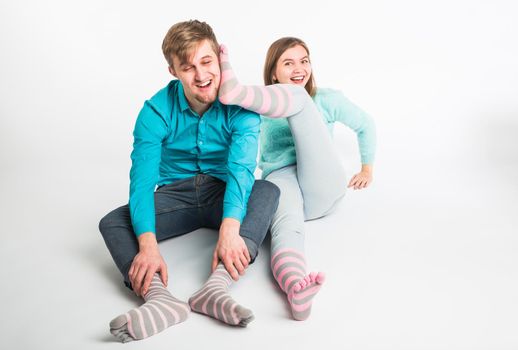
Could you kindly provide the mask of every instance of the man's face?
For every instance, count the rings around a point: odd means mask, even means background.
[[[202,41],[193,49],[186,62],[182,62],[179,57],[173,56],[173,67],[169,67],[170,72],[181,81],[184,89],[185,95],[192,109],[199,113],[205,110],[216,100],[220,82],[220,69],[218,57],[207,40]]]

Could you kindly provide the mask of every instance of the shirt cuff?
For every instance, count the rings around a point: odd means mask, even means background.
[[[241,223],[246,213],[246,211],[241,208],[236,206],[226,205],[224,208],[223,215],[223,219],[228,218],[233,218],[237,220]]]
[[[370,155],[361,155],[361,163],[363,164],[372,165],[374,162],[374,158],[375,158],[373,154],[368,154]]]
[[[141,222],[133,223],[133,228],[135,233],[137,237],[144,233],[148,232],[152,232],[155,233],[155,222],[153,221],[139,221]]]

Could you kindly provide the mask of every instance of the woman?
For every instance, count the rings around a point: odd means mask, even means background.
[[[336,90],[316,88],[307,45],[301,39],[286,37],[274,42],[268,50],[264,70],[265,87],[255,86],[249,87],[240,85],[232,72],[225,46],[221,48],[220,59],[222,77],[219,98],[222,103],[239,105],[262,115],[260,167],[264,178],[276,184],[281,190],[279,206],[271,225],[271,266],[273,274],[280,287],[286,294],[293,316],[297,321],[309,318],[313,298],[318,292],[325,278],[322,272],[307,274],[304,253],[304,221],[320,218],[332,212],[345,193],[347,186],[356,189],[366,188],[372,182],[372,166],[375,150],[375,128],[372,119]],[[345,171],[331,141],[332,124],[339,121],[356,131],[362,162],[362,170],[353,176],[347,185]]]

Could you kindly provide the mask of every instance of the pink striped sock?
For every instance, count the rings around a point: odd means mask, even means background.
[[[189,300],[189,304],[192,310],[199,313],[207,315],[230,325],[246,327],[254,318],[252,311],[243,307],[233,300],[228,292],[228,289],[233,280],[221,262],[200,290],[195,293]]]
[[[232,105],[238,105],[244,108],[268,117],[288,117],[293,115],[302,110],[309,97],[305,89],[299,86],[288,84],[278,84],[266,86],[244,86],[240,84],[235,75],[230,64],[228,56],[228,50],[224,45],[220,45],[220,54],[221,80],[219,90],[219,99],[223,104]]]
[[[273,254],[271,261],[271,266],[273,274],[280,287],[287,295],[288,299],[294,319],[299,320],[304,320],[308,318],[311,312],[311,308],[313,299],[320,289],[325,279],[324,273],[317,273],[313,272],[306,276],[306,268],[304,256],[298,251],[291,249],[280,249]]]
[[[174,298],[163,284],[158,274],[154,274],[149,290],[144,297],[145,303],[138,308],[133,309],[124,314],[118,316],[110,322],[110,332],[121,341],[125,343],[134,340],[140,340],[156,334],[173,325],[184,321],[187,319],[190,309],[186,303]]]

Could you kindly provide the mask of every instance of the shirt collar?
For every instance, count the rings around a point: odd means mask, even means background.
[[[179,81],[178,91],[178,95],[180,108],[182,112],[184,112],[189,109],[190,109],[190,107],[185,96],[185,95],[182,83],[180,82]]]

